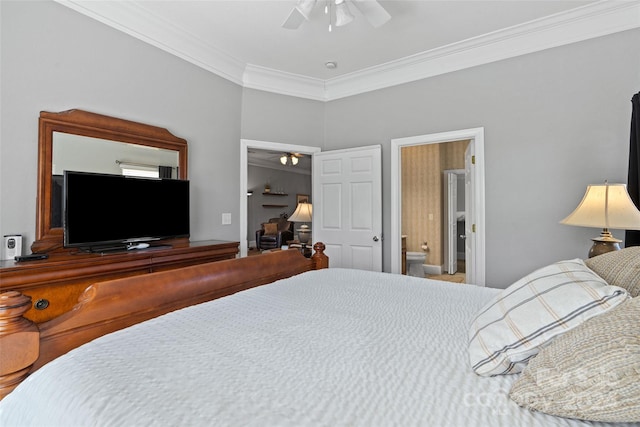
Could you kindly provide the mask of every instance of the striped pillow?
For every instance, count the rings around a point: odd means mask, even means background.
[[[472,368],[478,375],[489,376],[521,372],[528,360],[536,355],[540,348],[548,344],[552,338],[577,326],[589,318],[608,311],[628,298],[627,292],[621,288],[607,285],[605,281],[587,267],[581,259],[560,262],[541,268],[519,280],[500,293],[481,310],[472,323],[469,332],[469,357]]]

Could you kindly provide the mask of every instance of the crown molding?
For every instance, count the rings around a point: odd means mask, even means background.
[[[244,87],[320,101],[329,101],[431,77],[476,66],[640,27],[640,2],[632,0],[603,0],[546,17],[465,40],[390,62],[326,80],[288,73],[243,62],[169,22],[151,14],[145,9],[131,2],[64,0],[53,0],[61,4],[179,57],[204,69]]]
[[[165,51],[239,85],[243,84],[242,78],[245,67],[244,63],[231,55],[205,42],[199,38],[170,22],[152,14],[146,9],[133,2],[119,1],[53,0],[58,3]]]
[[[475,37],[367,69],[326,80],[326,100],[333,100],[431,77],[476,66],[498,61],[640,27],[640,1],[616,1],[605,0]]]
[[[243,76],[243,86],[249,88],[321,101],[326,101],[326,95],[325,82],[324,80],[296,74],[284,72],[251,64],[247,64]]]

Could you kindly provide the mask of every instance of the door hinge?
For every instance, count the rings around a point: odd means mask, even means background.
[[[471,159],[471,163],[475,165],[476,161],[475,163],[475,155],[472,155]]]
[[[472,232],[475,233],[476,231],[476,224],[472,224]]]

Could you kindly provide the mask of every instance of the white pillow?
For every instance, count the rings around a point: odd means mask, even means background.
[[[472,369],[479,375],[488,376],[521,372],[528,360],[536,355],[540,348],[550,343],[551,339],[577,326],[589,318],[605,312],[629,298],[627,292],[620,287],[610,286],[601,278],[587,267],[581,259],[575,259],[555,263],[537,270],[519,280],[500,293],[481,310],[472,323],[469,332],[469,356]]]

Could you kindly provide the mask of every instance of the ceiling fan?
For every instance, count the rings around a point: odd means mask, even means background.
[[[297,165],[299,161],[299,159],[303,157],[303,154],[297,153],[283,153],[280,157],[280,163],[283,165],[287,165],[287,163],[289,163],[293,166]]]
[[[373,27],[377,28],[381,26],[391,19],[390,14],[375,0],[349,0],[349,3],[356,7],[359,11]],[[282,25],[283,28],[290,29],[297,29],[304,21],[308,21],[310,13],[318,0],[299,0]],[[335,7],[335,26],[341,26],[346,25],[354,19],[346,0],[326,0],[325,9],[325,14],[330,14],[331,8]],[[328,30],[331,31],[331,23]]]
[[[296,166],[301,160],[308,156],[304,154],[295,152],[287,152],[263,150],[248,150],[248,159],[250,164],[254,163],[258,165],[266,165],[275,163],[279,163],[285,166],[287,165]]]

